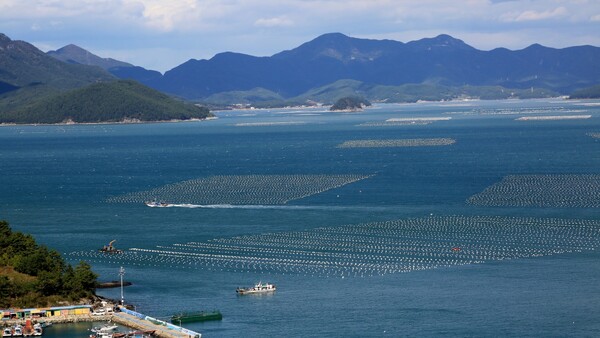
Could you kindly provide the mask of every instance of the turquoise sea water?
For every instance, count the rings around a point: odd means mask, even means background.
[[[141,312],[161,319],[181,311],[220,309],[224,320],[187,325],[207,337],[418,336],[600,336],[599,255],[594,241],[600,222],[600,211],[593,207],[598,195],[576,193],[595,184],[594,177],[600,173],[600,140],[589,135],[600,132],[600,105],[593,101],[508,101],[380,105],[360,113],[330,113],[320,109],[220,112],[216,121],[130,125],[14,126],[0,128],[0,219],[7,219],[14,229],[33,234],[37,240],[62,252],[72,262],[88,258],[103,280],[117,280],[120,265],[133,285],[125,289],[125,299]],[[235,191],[226,196],[234,206],[223,204],[198,207],[150,208],[141,203],[113,203],[110,198],[151,191],[169,185],[217,176],[236,182],[251,176],[324,179],[338,174],[368,177],[278,205],[256,203],[235,206],[243,193]],[[572,175],[577,183],[549,180],[553,193],[546,199],[557,203],[575,193],[580,206],[476,206],[466,201],[510,175],[545,177]],[[440,146],[340,148],[345,141],[423,140],[454,139],[454,144]],[[275,283],[279,288],[274,295],[237,297],[235,287],[253,285],[260,280]],[[88,326],[48,329],[48,337],[86,337]],[[115,238],[117,247],[128,251],[126,258],[97,255],[94,251]],[[264,191],[298,197],[275,180],[253,190],[254,196],[264,196]],[[425,124],[394,124],[385,120],[406,117],[452,118]],[[588,119],[518,121],[516,117],[592,115]],[[379,223],[398,220],[415,223],[416,231],[405,231],[404,225],[376,231]],[[590,230],[572,232],[573,220],[590,222]],[[399,272],[389,263],[407,258],[404,272]],[[179,245],[193,242],[204,251],[186,251]],[[119,289],[98,291],[103,296],[120,298]],[[517,229],[508,231],[505,223],[517,219]],[[451,249],[457,245],[463,250],[452,257]],[[518,232],[529,222],[535,224],[525,232]]]

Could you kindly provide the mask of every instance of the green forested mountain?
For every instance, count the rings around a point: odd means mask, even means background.
[[[100,67],[68,63],[55,59],[26,42],[13,40],[0,33],[0,123],[58,123],[67,121],[80,122],[116,122],[125,120],[158,121],[177,119],[204,118],[210,114],[206,109],[183,103],[159,92],[132,81],[121,81]]]
[[[162,93],[131,80],[120,80],[109,82],[102,82],[66,92],[41,98],[36,100],[32,98],[30,102],[8,112],[0,112],[0,123],[54,123],[69,122],[84,123],[117,122],[134,120],[141,121],[153,121],[203,119],[210,115],[207,109],[176,100]]]
[[[68,301],[76,302],[84,298],[92,297],[95,291],[97,275],[91,271],[90,265],[82,261],[74,268],[65,262],[58,252],[36,243],[32,236],[18,232],[14,232],[6,221],[0,221],[0,310],[12,307],[30,307],[54,305]]]
[[[318,102],[325,104],[333,104],[341,98],[355,96],[363,97],[372,102],[400,103],[415,102],[420,100],[429,101],[437,101],[467,98],[478,99],[521,99],[551,97],[557,97],[558,93],[548,89],[540,88],[519,89],[496,86],[464,86],[456,87],[431,84],[408,84],[396,86],[370,84],[355,80],[344,79],[321,87],[312,89],[301,95],[289,99],[277,98],[276,94],[261,88],[250,91],[236,92],[230,92],[212,95],[210,103],[225,105],[232,103],[243,103],[262,108],[302,105]],[[248,101],[252,97],[254,101]],[[262,98],[257,101],[257,97]]]
[[[13,41],[5,35],[0,33],[0,82],[19,88],[24,88],[43,85],[59,89],[70,89],[80,87],[92,83],[104,81],[111,81],[115,79],[111,74],[97,67],[91,67],[82,65],[66,63],[50,57],[43,52],[27,42],[21,41]],[[0,89],[0,94],[4,93]]]
[[[595,85],[597,86],[594,86],[578,90],[572,93],[569,98],[572,99],[596,99],[600,98],[600,85]]]

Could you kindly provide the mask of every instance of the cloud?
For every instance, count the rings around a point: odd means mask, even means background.
[[[553,19],[564,17],[568,16],[568,10],[564,7],[558,7],[552,10],[540,11],[528,10],[521,12],[516,12],[508,13],[502,17],[503,20],[509,22],[518,22],[535,21]]]
[[[259,27],[265,27],[269,28],[276,27],[284,27],[293,26],[293,21],[286,16],[279,16],[281,17],[265,18],[259,18],[259,19],[255,21],[254,26]]]
[[[0,17],[23,18],[56,18],[61,17],[65,18],[104,13],[102,14],[119,13],[124,6],[121,0],[112,1],[92,0],[83,0],[79,1],[69,0],[62,1],[52,0],[40,1],[42,0],[2,0],[0,3]]]
[[[153,0],[124,0],[128,2],[134,2],[143,7],[141,22],[145,26],[162,31],[167,31],[191,29],[197,28],[206,18],[209,15],[219,10],[219,5],[215,4],[214,8],[208,7],[212,1],[182,0],[171,0],[167,1]]]

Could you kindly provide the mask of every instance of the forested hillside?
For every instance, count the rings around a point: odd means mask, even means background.
[[[94,295],[97,275],[91,271],[90,265],[82,261],[75,268],[66,263],[57,251],[36,243],[35,239],[30,235],[19,232],[13,232],[7,221],[0,221],[0,309],[15,307],[35,307],[77,302],[84,298],[88,298]]]

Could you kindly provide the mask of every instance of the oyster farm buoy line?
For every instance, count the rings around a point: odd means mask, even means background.
[[[501,181],[487,188],[482,192],[472,196],[467,200],[468,204],[479,206],[506,207],[560,207],[583,208],[600,208],[600,175],[586,174],[569,175],[565,174],[557,174],[555,175],[512,175],[504,177]]]
[[[592,133],[587,133],[587,135],[591,137],[596,139],[600,139],[600,132],[590,132]]]
[[[367,122],[357,125],[363,127],[398,126],[415,125],[427,125],[435,122],[442,121],[447,121],[453,119],[450,117],[406,117],[404,118],[392,118],[388,119],[383,122]]]
[[[546,256],[572,252],[592,251],[600,247],[600,221],[575,219],[487,216],[433,216],[427,217],[319,228],[309,230],[218,238],[203,242],[191,242],[162,245],[151,248],[132,248],[119,255],[108,255],[95,251],[80,251],[68,253],[69,257],[91,261],[136,266],[149,266],[166,269],[175,268],[220,271],[302,275],[321,277],[360,277],[409,272],[413,271],[505,260]]]
[[[219,205],[282,205],[294,200],[300,199],[317,194],[368,178],[374,175],[357,175],[349,174],[347,175],[247,175],[213,176],[205,178],[188,180],[166,185],[150,190],[135,192],[109,198],[107,202],[122,203],[143,203],[150,200],[166,201],[172,204]]]
[[[346,141],[336,147],[339,148],[368,148],[391,147],[414,147],[437,146],[446,146],[454,144],[456,140],[449,138],[420,138],[418,139],[399,139],[377,140],[356,140]]]

